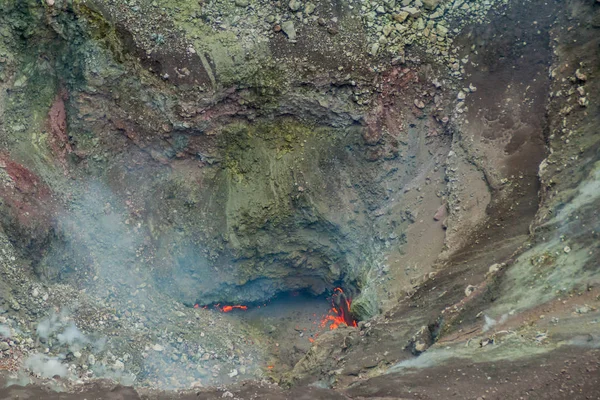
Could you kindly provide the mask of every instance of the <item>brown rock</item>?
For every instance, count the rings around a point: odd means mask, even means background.
[[[446,205],[444,204],[440,206],[434,215],[433,218],[435,221],[439,221],[445,218],[446,214]]]

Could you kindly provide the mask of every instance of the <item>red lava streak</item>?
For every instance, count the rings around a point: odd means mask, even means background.
[[[248,309],[248,307],[243,305],[232,305],[220,306],[220,304],[215,304],[214,307],[220,311],[225,313],[230,312],[235,309],[246,310]],[[199,304],[195,304],[193,308],[199,308],[208,309],[208,305],[200,306]]]
[[[221,311],[226,313],[231,311],[234,309],[248,310],[247,309],[249,308],[246,306],[240,305],[236,305],[230,306],[232,305],[228,305],[226,306],[222,306],[224,307],[220,308]]]
[[[357,323],[350,312],[351,304],[351,299],[347,298],[341,288],[335,288],[332,297],[332,307],[328,315],[324,316],[319,327],[324,328],[330,321],[329,330],[337,329],[342,324],[356,327]]]

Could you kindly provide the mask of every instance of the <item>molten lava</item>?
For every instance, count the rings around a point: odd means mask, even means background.
[[[224,307],[220,308],[221,311],[226,313],[231,311],[234,309],[248,310],[247,309],[249,308],[246,306],[240,305],[236,305],[230,306],[232,305],[228,305],[226,306],[222,306]]]
[[[334,293],[332,296],[332,307],[328,315],[324,316],[319,327],[323,328],[330,322],[329,328],[330,330],[337,329],[341,324],[357,327],[357,322],[353,317],[350,311],[351,305],[351,299],[346,297],[342,289],[338,287],[334,289]]]
[[[246,310],[248,309],[248,307],[243,305],[232,305],[220,306],[220,304],[215,304],[214,307],[215,308],[222,312],[226,313],[230,312],[235,309]],[[200,308],[207,309],[208,307],[207,305],[201,306],[199,304],[195,304],[193,308]]]

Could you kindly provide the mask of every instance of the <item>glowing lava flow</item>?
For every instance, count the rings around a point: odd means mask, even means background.
[[[248,310],[247,309],[249,308],[247,306],[239,305],[234,305],[232,306],[228,305],[226,306],[222,306],[224,307],[220,308],[221,311],[226,313],[231,311],[234,309]]]
[[[323,328],[330,322],[329,329],[332,330],[337,329],[341,324],[357,327],[357,322],[352,316],[350,311],[351,305],[351,300],[346,297],[342,289],[338,287],[334,289],[334,293],[332,297],[332,308],[329,314],[323,317],[321,321],[320,327]]]
[[[220,304],[217,304],[213,306],[220,311],[226,313],[233,311],[234,309],[247,310],[248,308],[247,306],[241,305],[230,305],[222,306],[221,308]],[[206,309],[209,307],[205,305],[201,307],[199,304],[195,304],[193,308],[201,308]]]

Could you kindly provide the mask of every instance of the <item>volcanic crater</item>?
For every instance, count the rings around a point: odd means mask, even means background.
[[[600,398],[600,134],[600,2],[593,0],[290,0],[3,0],[0,5],[0,399],[415,399]]]

